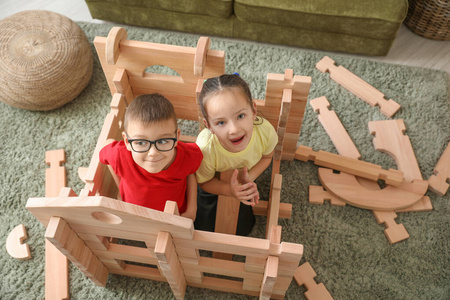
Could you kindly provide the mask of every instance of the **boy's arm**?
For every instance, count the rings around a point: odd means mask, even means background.
[[[197,183],[196,179],[195,174],[190,174],[187,176],[186,197],[186,202],[187,200],[186,206],[187,208],[185,212],[181,214],[181,216],[189,218],[195,221],[197,209]]]

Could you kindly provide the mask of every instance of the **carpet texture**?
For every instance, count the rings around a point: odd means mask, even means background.
[[[348,206],[314,205],[308,203],[308,185],[320,185],[317,173],[318,167],[310,162],[293,161],[280,164],[283,177],[281,201],[293,204],[292,218],[279,221],[282,228],[282,241],[304,244],[304,254],[301,263],[309,262],[318,275],[315,280],[323,283],[335,299],[450,299],[450,248],[450,195],[440,197],[427,191],[433,205],[433,212],[398,213],[397,223],[403,223],[411,238],[393,245],[389,244],[383,232],[384,226],[377,223],[371,211]],[[87,88],[73,101],[58,109],[47,112],[33,112],[17,109],[0,102],[0,168],[1,172],[0,183],[0,299],[44,299],[44,227],[25,209],[27,198],[45,196],[45,151],[65,148],[68,185],[78,193],[84,185],[77,177],[77,168],[88,166],[105,116],[109,111],[111,96],[93,45],[95,59],[93,76]],[[292,68],[295,75],[312,76],[312,84],[308,100],[325,95],[360,151],[363,160],[379,164],[386,168],[396,168],[394,160],[386,154],[375,151],[367,124],[370,120],[386,120],[377,107],[373,108],[347,91],[315,68],[315,64],[325,55],[321,52],[213,38],[211,48],[226,51],[226,73],[238,72],[250,84],[254,98],[264,99],[266,73],[284,73],[284,68]],[[393,117],[404,121],[424,179],[428,178],[450,138],[450,111],[447,74],[441,71],[401,66],[333,55],[333,59],[400,104],[403,108]],[[173,299],[172,293],[167,283],[110,275],[106,288],[97,287],[75,267],[70,264],[70,299]],[[299,142],[316,150],[336,151],[309,104],[306,108]],[[129,39],[195,47],[199,36],[124,26],[128,33]],[[25,261],[16,260],[7,254],[5,244],[10,231],[19,224],[25,225],[33,258]],[[252,297],[187,287],[186,299],[256,299]],[[107,36],[112,25],[79,23],[92,43],[95,36]],[[292,281],[285,299],[303,299],[306,289]],[[263,199],[268,199],[269,169],[258,180]],[[264,237],[266,219],[259,216],[251,236]]]

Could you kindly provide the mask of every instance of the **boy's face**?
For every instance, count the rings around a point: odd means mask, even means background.
[[[250,105],[241,89],[236,88],[234,89],[228,89],[214,96],[206,102],[206,110],[209,121],[205,123],[212,133],[215,134],[221,144],[227,151],[235,153],[242,151],[246,148],[252,138],[253,126],[253,122],[256,117],[256,104]]]
[[[155,144],[152,144],[150,150],[146,152],[140,153],[133,151],[129,142],[128,141],[126,134],[128,134],[129,139],[143,139],[153,141],[166,138],[175,138],[179,139],[180,132],[177,128],[173,120],[165,120],[146,125],[138,121],[132,121],[128,124],[127,133],[123,132],[122,135],[127,148],[132,154],[133,159],[135,163],[150,173],[157,173],[168,168],[175,159],[176,155],[176,147],[178,142],[175,142],[174,148],[169,151],[160,151],[156,149]]]

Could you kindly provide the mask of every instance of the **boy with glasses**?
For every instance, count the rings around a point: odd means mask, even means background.
[[[123,141],[110,141],[100,152],[100,161],[111,166],[114,171],[120,178],[120,193],[123,201],[163,211],[167,200],[177,201],[179,211],[182,216],[195,220],[197,207],[197,185],[195,173],[199,167],[203,157],[202,153],[195,143],[184,143],[179,141],[180,131],[177,126],[177,120],[173,106],[168,99],[159,94],[147,94],[136,97],[126,110],[124,124]]]

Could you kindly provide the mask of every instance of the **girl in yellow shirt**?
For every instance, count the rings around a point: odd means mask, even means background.
[[[255,180],[270,164],[278,138],[275,130],[268,120],[256,116],[257,110],[247,83],[238,75],[225,75],[208,79],[204,83],[199,98],[206,128],[200,133],[197,139],[197,144],[202,151],[204,157],[200,167],[196,173],[197,180],[200,187],[198,195],[198,206],[195,224],[196,229],[214,231],[217,202],[217,195],[223,195],[233,197],[241,202],[237,230],[237,235],[248,235],[253,227],[255,220],[251,207],[258,203],[259,194]],[[231,181],[222,181],[215,174],[232,170]]]

